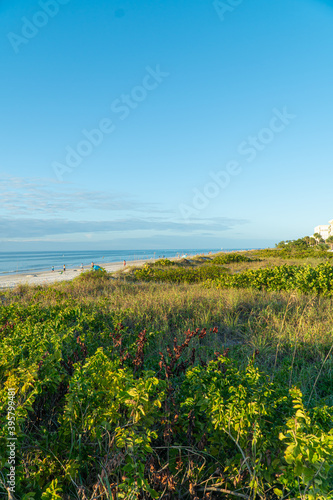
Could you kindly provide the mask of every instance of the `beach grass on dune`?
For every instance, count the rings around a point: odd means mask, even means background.
[[[71,281],[45,286],[19,286],[1,293],[0,343],[3,354],[0,369],[2,396],[10,383],[17,389],[21,469],[18,474],[20,496],[31,491],[39,498],[94,498],[94,494],[102,498],[189,498],[232,498],[236,493],[246,498],[268,500],[295,498],[302,500],[328,498],[333,487],[330,444],[333,423],[333,296],[316,293],[301,293],[297,290],[271,291],[264,289],[205,286],[213,272],[217,283],[226,276],[290,265],[315,267],[326,261],[323,257],[284,258],[253,251],[226,258],[221,253],[221,264],[215,256],[195,257],[170,263],[166,260],[113,273],[87,271]],[[290,436],[296,435],[300,445],[299,456],[288,462],[285,449],[294,450]],[[287,431],[296,417],[300,419],[296,430]],[[0,447],[6,442],[3,430]]]
[[[202,355],[207,360],[212,358],[216,350],[229,348],[231,357],[235,358],[241,365],[245,365],[256,350],[259,351],[256,361],[261,368],[271,374],[274,367],[275,376],[286,376],[287,383],[297,384],[305,394],[311,392],[316,375],[333,341],[333,299],[316,296],[309,296],[286,292],[270,292],[253,290],[233,289],[229,290],[205,289],[200,284],[140,283],[127,282],[127,278],[114,279],[104,278],[58,284],[48,288],[21,286],[7,294],[5,301],[34,304],[42,308],[71,305],[99,311],[104,314],[117,312],[128,329],[135,332],[140,328],[159,332],[154,353],[159,351],[164,346],[172,343],[175,336],[181,336],[189,329],[218,327],[218,333],[209,338],[201,348]],[[324,372],[329,376],[333,367],[331,357],[326,363]],[[321,379],[314,395],[320,397]],[[333,404],[333,390],[332,395],[329,393],[324,396]]]

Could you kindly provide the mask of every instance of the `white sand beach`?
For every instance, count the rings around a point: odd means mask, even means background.
[[[49,271],[13,274],[0,275],[0,289],[13,288],[20,284],[37,285],[48,285],[54,283],[65,281],[70,281],[82,273],[91,269],[90,265],[83,267],[83,270],[79,267],[73,268],[69,268],[64,272],[60,269],[55,269],[55,271]],[[158,258],[154,259],[150,258],[149,259],[137,260],[127,262],[126,266],[124,269],[123,261],[99,264],[108,272],[111,273],[121,270],[125,270],[135,266],[141,266],[148,262],[152,263],[160,259]],[[172,257],[168,260],[177,260],[182,257],[179,254],[179,257]],[[205,254],[196,254],[194,255],[187,255],[187,258],[189,258]],[[211,255],[220,252],[210,252]]]
[[[13,288],[20,284],[37,285],[47,285],[59,282],[72,280],[83,272],[90,270],[92,266],[84,266],[82,271],[80,267],[74,268],[69,268],[64,272],[60,269],[55,269],[55,271],[47,271],[34,273],[10,274],[0,276],[0,289]],[[125,268],[124,267],[123,262],[115,262],[113,263],[106,263],[101,266],[107,271],[111,273]],[[152,259],[143,260],[131,261],[126,267],[143,265],[146,261],[152,262]]]

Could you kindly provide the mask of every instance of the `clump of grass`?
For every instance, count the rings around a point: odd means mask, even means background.
[[[311,258],[327,260],[331,260],[333,257],[333,253],[323,249],[319,246],[314,246],[316,247],[311,247],[302,249],[294,248],[293,247],[280,249],[265,249],[256,251],[257,255],[262,258],[274,257],[275,258],[279,257],[287,260],[292,259],[296,259],[301,260]]]
[[[95,270],[93,269],[83,272],[78,276],[73,279],[80,282],[92,282],[90,281],[96,282],[100,282],[102,279],[107,280],[112,276],[103,268],[102,268]]]
[[[221,266],[206,264],[204,265],[190,268],[184,267],[167,267],[166,269],[158,268],[153,268],[150,266],[146,265],[142,268],[135,271],[135,276],[137,280],[146,281],[168,282],[173,283],[193,283],[205,281],[205,280],[218,278],[223,274],[227,272],[227,270]]]
[[[235,253],[231,252],[233,253],[220,254],[216,256],[211,261],[215,264],[226,264],[244,262],[251,262],[254,260],[250,258],[243,254]]]

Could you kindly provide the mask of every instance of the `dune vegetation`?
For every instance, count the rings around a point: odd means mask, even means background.
[[[128,268],[112,275],[102,271],[89,271],[69,282],[37,287],[22,286],[1,293],[0,326],[0,420],[0,489],[5,497],[22,500],[89,499],[256,499],[267,500],[284,499],[317,500],[333,498],[333,253],[318,245],[287,242],[275,249],[202,256],[175,261],[165,259],[137,268]],[[15,488],[10,490],[9,441],[10,431],[15,438]]]

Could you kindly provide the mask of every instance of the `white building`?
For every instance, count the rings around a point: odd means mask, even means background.
[[[333,236],[333,220],[330,220],[328,225],[322,225],[316,226],[314,230],[314,234],[317,233],[321,235],[324,240],[326,240],[329,236]]]

